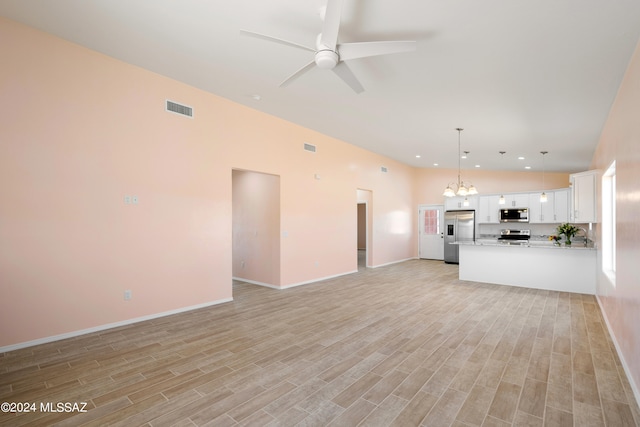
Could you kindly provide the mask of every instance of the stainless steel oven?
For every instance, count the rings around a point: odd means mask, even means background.
[[[500,235],[498,239],[498,243],[508,245],[528,245],[530,238],[530,230],[524,230],[502,229]]]

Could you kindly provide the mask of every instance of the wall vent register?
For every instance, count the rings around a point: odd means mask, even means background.
[[[182,105],[172,101],[166,100],[166,111],[171,112],[192,118],[193,118],[193,108],[185,105]]]

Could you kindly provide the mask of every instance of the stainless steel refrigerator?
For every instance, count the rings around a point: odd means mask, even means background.
[[[475,241],[475,210],[459,210],[455,211],[445,211],[444,261],[446,263],[459,263],[459,246],[453,242],[471,242]]]

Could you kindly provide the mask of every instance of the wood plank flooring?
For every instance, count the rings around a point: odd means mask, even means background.
[[[0,402],[34,402],[38,410],[28,413],[0,414],[1,425],[230,426],[587,426],[638,426],[640,412],[593,296],[457,281],[457,266],[434,261],[413,260],[282,291],[237,282],[234,286],[234,302],[2,354],[0,358]],[[86,402],[87,412],[42,412],[40,403]]]

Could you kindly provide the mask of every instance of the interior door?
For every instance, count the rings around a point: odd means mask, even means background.
[[[419,207],[419,257],[425,259],[444,260],[444,205],[424,205]]]

